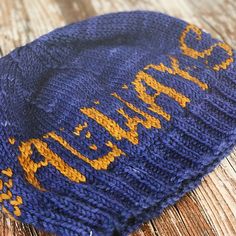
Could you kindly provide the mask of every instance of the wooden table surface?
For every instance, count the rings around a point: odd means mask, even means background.
[[[115,1],[107,0],[0,0],[0,56],[5,55],[17,46],[23,45],[41,35],[46,33],[55,28],[76,21],[84,19],[88,17],[105,13],[128,10],[154,10],[163,12],[181,18],[198,26],[209,32],[214,36],[225,41],[236,49],[236,1],[232,0],[113,0]],[[206,176],[199,187],[186,195],[174,205],[165,209],[161,216],[142,225],[132,236],[151,236],[155,235],[168,236],[183,235],[190,236],[213,235],[236,236],[236,147],[233,152],[226,158],[221,163],[213,172]],[[30,226],[14,222],[0,214],[0,236],[49,236],[49,234],[39,231]]]

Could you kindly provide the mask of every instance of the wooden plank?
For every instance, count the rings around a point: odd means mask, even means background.
[[[66,24],[87,18],[87,17],[111,12],[133,10],[145,10],[160,11],[178,17],[195,24],[209,32],[215,37],[222,39],[236,49],[236,2],[233,0],[216,0],[212,1],[200,0],[196,1],[192,0],[180,0],[176,1],[156,0],[118,0],[114,1],[102,0],[15,0],[1,0],[0,9],[0,56],[5,55],[15,48],[31,41],[41,35]],[[193,191],[187,194],[179,201],[174,205],[169,207],[158,217],[150,221],[143,224],[132,236],[148,236],[159,235],[163,236],[176,235],[201,235],[226,235],[232,236],[236,234],[236,148],[227,158],[226,157],[214,171],[204,178],[201,185]],[[47,236],[51,235],[37,230],[30,226],[18,222],[14,222],[0,214],[0,235],[5,236]]]

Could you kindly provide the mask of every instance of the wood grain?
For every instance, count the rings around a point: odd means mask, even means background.
[[[1,0],[0,7],[0,56],[5,55],[15,48],[33,40],[39,36],[65,24],[84,19],[88,17],[105,13],[128,10],[147,10],[160,11],[183,19],[197,25],[210,33],[215,37],[223,40],[236,49],[236,2],[233,0],[200,0],[196,1],[192,0],[180,0],[176,1],[164,0],[118,0],[114,1],[104,0]],[[204,178],[200,186],[193,191],[187,194],[179,201],[174,205],[169,207],[157,218],[143,224],[132,236],[152,236],[157,235],[166,236],[181,235],[188,236],[215,235],[219,236],[223,235],[232,236],[236,236],[236,147],[231,154],[221,162],[221,163],[214,171]],[[0,214],[0,236],[49,236],[50,234],[40,232],[32,227],[18,222],[14,222]]]

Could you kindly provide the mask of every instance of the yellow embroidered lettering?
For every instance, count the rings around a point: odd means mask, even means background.
[[[122,128],[113,120],[101,112],[94,108],[82,108],[80,109],[82,113],[83,113],[89,117],[94,120],[103,127],[114,137],[118,140],[125,138],[134,144],[138,144],[138,134],[137,130],[138,124],[142,124],[145,128],[149,129],[153,127],[154,128],[161,128],[160,120],[144,112],[130,103],[124,100],[119,96],[115,93],[111,94],[121,101],[129,108],[137,113],[141,115],[146,119],[143,120],[136,116],[135,117],[131,117],[121,108],[116,111],[123,116],[127,120],[126,124],[129,129],[129,131],[127,131]]]
[[[6,182],[2,182],[4,181],[1,179],[0,180],[0,203],[4,204],[2,203],[5,201],[6,201],[12,206],[14,210],[13,211],[14,216],[10,213],[8,209],[3,205],[2,204],[2,208],[3,212],[7,214],[12,220],[17,220],[13,217],[15,216],[19,216],[21,215],[21,211],[19,207],[23,202],[22,198],[21,197],[17,195],[13,196],[11,189],[13,186],[13,181],[12,177],[13,173],[11,168],[7,168],[7,169],[1,171],[1,174],[5,175],[7,178]],[[4,190],[3,188],[4,184],[7,188]]]
[[[88,126],[88,125],[85,121],[83,125],[80,124],[76,126],[74,132],[73,133],[78,136],[80,136],[81,131]]]
[[[190,75],[188,72],[181,69],[180,70],[179,62],[176,58],[172,57],[170,57],[171,61],[171,68],[170,68],[166,66],[162,63],[161,63],[158,65],[151,64],[147,65],[144,69],[146,70],[147,69],[152,68],[158,71],[164,72],[168,72],[169,74],[178,75],[185,79],[193,82],[199,86],[200,88],[204,90],[208,88],[208,86],[206,83],[202,82],[198,79],[195,77]]]
[[[21,142],[21,144],[19,147],[20,154],[18,158],[19,161],[26,174],[26,178],[29,182],[31,184],[37,188],[43,191],[45,191],[45,189],[41,186],[39,181],[38,180],[35,175],[38,169],[46,166],[50,163],[52,165],[62,174],[72,181],[74,181],[78,183],[83,182],[87,181],[86,180],[85,176],[83,175],[75,169],[71,167],[62,160],[58,155],[48,148],[48,144],[44,142],[39,139],[31,139],[26,142]],[[31,157],[33,153],[31,146],[33,144],[41,156],[45,159],[41,161],[40,162],[36,163],[31,159]]]
[[[109,140],[105,145],[111,148],[111,151],[107,154],[97,159],[93,160],[91,160],[83,155],[69,144],[69,143],[60,136],[55,133],[56,132],[51,132],[44,136],[44,138],[49,138],[49,137],[53,139],[59,143],[65,148],[71,152],[71,153],[79,158],[85,162],[91,165],[94,169],[99,170],[104,169],[102,170],[106,170],[111,162],[113,162],[115,158],[121,156],[122,154],[125,155],[125,153],[118,148],[115,144],[112,144]]]
[[[172,88],[163,85],[153,78],[153,77],[146,73],[142,71],[140,71],[136,76],[135,80],[132,83],[135,85],[135,89],[138,93],[138,97],[146,103],[150,105],[149,108],[152,111],[162,116],[167,120],[169,121],[171,117],[169,114],[164,111],[162,107],[158,106],[155,101],[156,97],[163,93],[174,99],[175,101],[179,103],[180,106],[185,107],[186,103],[190,101],[190,99],[178,92]],[[158,91],[153,95],[151,95],[147,94],[145,86],[142,84],[142,80],[143,81],[149,86],[155,90]]]
[[[233,61],[233,51],[231,47],[227,44],[222,42],[218,42],[212,45],[208,48],[202,51],[198,51],[188,46],[185,41],[188,33],[191,31],[192,31],[196,34],[196,38],[197,40],[201,40],[202,38],[202,31],[197,27],[194,25],[190,24],[186,26],[186,27],[182,33],[181,37],[180,38],[180,47],[183,53],[186,55],[195,59],[198,59],[199,57],[203,58],[208,57],[211,55],[214,48],[219,47],[221,48],[227,53],[228,57],[227,59],[218,64],[215,64],[213,67],[214,70],[218,71],[221,69],[226,69]]]

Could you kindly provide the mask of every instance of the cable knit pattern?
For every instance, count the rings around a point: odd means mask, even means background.
[[[229,45],[214,38],[197,27],[175,18],[158,12],[142,11],[112,13],[95,17],[60,28],[40,37],[27,45],[17,48],[0,60],[0,196],[1,210],[14,219],[31,224],[38,228],[61,235],[102,236],[128,235],[144,222],[160,214],[164,208],[174,203],[187,192],[195,188],[201,181],[202,177],[212,171],[232,149],[236,142],[236,73],[235,52]]]

